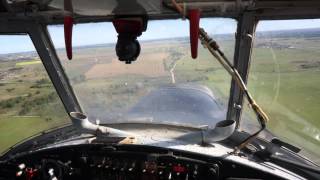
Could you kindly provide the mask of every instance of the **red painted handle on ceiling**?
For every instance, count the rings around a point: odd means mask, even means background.
[[[190,36],[191,54],[192,58],[195,59],[197,58],[198,50],[198,46],[199,30],[200,12],[200,10],[198,9],[191,9],[188,11],[188,15],[190,22]]]
[[[72,37],[73,21],[73,17],[69,16],[65,16],[64,19],[64,28],[65,42],[65,46],[68,59],[71,60],[72,58]]]

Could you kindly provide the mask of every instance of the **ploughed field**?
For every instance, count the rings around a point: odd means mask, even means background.
[[[210,88],[222,107],[227,108],[231,78],[204,48],[199,48],[199,56],[197,60],[190,59],[189,45],[186,39],[161,40],[143,42],[141,55],[138,60],[131,65],[126,65],[116,59],[113,45],[88,46],[75,49],[74,60],[67,61],[63,50],[58,50],[58,54],[76,94],[84,110],[93,118],[97,118],[104,122],[118,122],[117,118],[124,112],[130,110],[141,98],[156,88],[173,83],[192,83],[204,85]],[[305,149],[304,153],[315,161],[319,163],[320,151],[320,123],[319,119],[320,113],[320,36],[305,37],[301,36],[274,36],[270,39],[257,36],[254,46],[248,83],[249,88],[259,104],[266,110],[270,117],[268,127],[270,131],[282,139]],[[37,55],[28,53],[21,53],[14,55],[0,55],[0,153],[22,139],[23,139],[47,129],[70,123],[62,105]],[[233,56],[234,42],[228,38],[218,38],[221,45],[229,58]],[[245,124],[255,124],[254,117],[245,103],[242,121]],[[244,126],[243,130],[252,130],[248,126]],[[108,115],[109,119],[102,119]]]

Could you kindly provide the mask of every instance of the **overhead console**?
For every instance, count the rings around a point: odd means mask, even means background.
[[[13,158],[6,163],[0,163],[0,179],[21,179],[26,180],[39,179],[50,180],[73,179],[94,179],[123,180],[185,180],[220,179],[280,179],[273,175],[241,165],[215,158],[178,151],[174,151],[167,149],[138,145],[113,146],[97,145],[78,145],[72,146],[41,150],[33,153]]]

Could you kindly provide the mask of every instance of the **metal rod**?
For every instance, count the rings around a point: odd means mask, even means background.
[[[247,138],[242,142],[235,148],[234,153],[235,153],[242,149],[243,148],[255,138],[259,133],[265,129],[266,125],[266,123],[269,119],[265,112],[262,110],[254,100],[248,90],[245,84],[237,70],[235,69],[227,58],[222,51],[219,50],[219,47],[215,41],[211,39],[202,27],[199,31],[200,35],[199,37],[202,43],[211,53],[218,61],[227,71],[232,77],[235,81],[240,89],[243,91],[252,108],[256,114],[259,122],[262,128]]]

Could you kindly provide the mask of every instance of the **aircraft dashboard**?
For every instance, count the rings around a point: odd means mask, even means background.
[[[49,148],[40,150],[13,158],[7,162],[0,165],[0,180],[5,179],[14,179],[33,180],[42,179],[46,180],[77,179],[93,179],[97,180],[101,179],[118,180],[186,180],[215,179],[279,179],[279,177],[234,162],[224,161],[223,159],[182,151],[173,150],[164,148],[146,146],[142,145],[131,145],[117,146],[97,144],[85,145],[72,145],[64,147]]]

